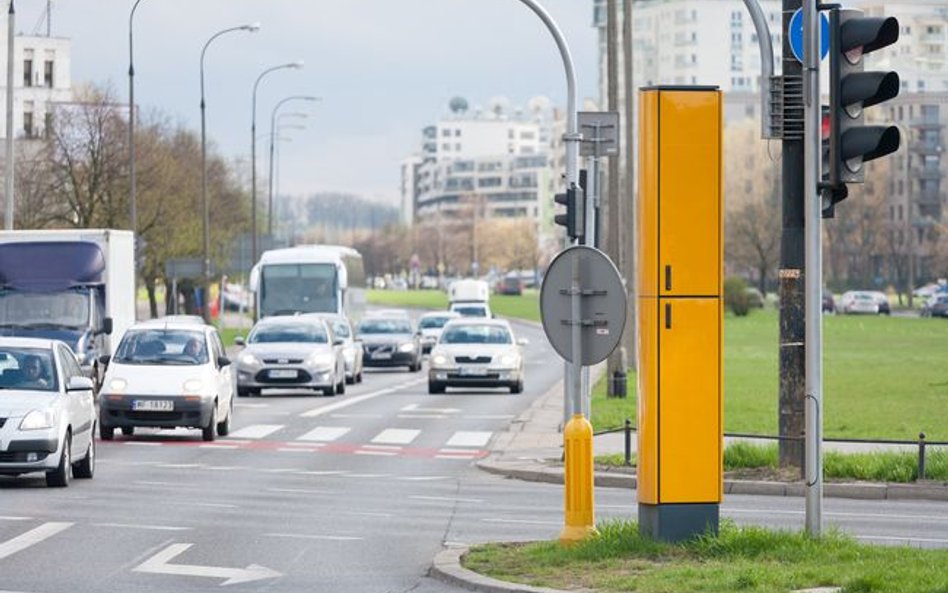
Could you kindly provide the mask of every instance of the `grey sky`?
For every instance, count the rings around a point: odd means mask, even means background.
[[[310,113],[305,131],[291,130],[292,143],[283,145],[281,190],[294,193],[334,190],[352,191],[394,203],[399,185],[398,162],[417,146],[421,128],[443,113],[451,96],[462,95],[473,105],[484,105],[492,96],[503,95],[519,106],[536,94],[548,95],[559,105],[565,104],[565,85],[562,64],[552,39],[538,18],[518,0],[142,0],[135,17],[136,100],[144,109],[158,108],[196,130],[199,126],[199,58],[202,45],[216,30],[258,20],[263,28],[255,34],[240,32],[222,36],[209,48],[206,63],[208,134],[228,156],[250,156],[251,87],[258,73],[270,66],[302,58],[305,69],[277,71],[267,76],[258,93],[257,134],[268,132],[270,111],[277,100],[291,94],[313,94],[325,98],[321,104],[297,104]],[[110,84],[120,98],[127,101],[128,15],[132,0],[54,0],[53,35],[71,38],[73,84],[86,81]],[[591,0],[542,0],[568,38],[577,68],[581,98],[597,95],[596,33],[591,24]],[[40,0],[18,0],[18,32],[31,33],[46,3]],[[258,141],[258,176],[266,172],[264,143]]]

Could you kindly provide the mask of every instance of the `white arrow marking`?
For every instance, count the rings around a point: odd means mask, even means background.
[[[414,412],[438,414],[448,414],[460,412],[462,410],[455,408],[437,408],[431,407],[425,408],[421,407],[417,404],[411,404],[403,407],[400,411],[405,412]]]
[[[189,549],[194,544],[186,543],[172,544],[137,567],[133,571],[139,572],[226,579],[221,586],[249,582],[282,576],[279,572],[255,564],[249,565],[247,569],[177,564],[168,564],[172,559]]]
[[[74,523],[58,522],[48,522],[20,535],[0,544],[0,559],[6,558],[59,533],[72,526]]]

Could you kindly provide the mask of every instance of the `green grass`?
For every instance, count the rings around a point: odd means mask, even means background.
[[[428,309],[435,310],[448,308],[448,301],[447,294],[438,290],[398,291],[382,290],[368,290],[367,300],[369,304],[390,307],[402,307]],[[522,296],[502,295],[492,295],[490,301],[491,310],[498,316],[540,322],[539,305],[539,292],[534,290],[526,290]]]
[[[641,536],[634,522],[609,522],[600,525],[598,536],[572,546],[562,546],[554,542],[519,544],[488,544],[475,547],[461,560],[466,568],[500,579],[539,586],[607,592],[665,593],[669,592],[768,593],[822,586],[841,586],[845,593],[948,593],[948,550],[923,550],[905,547],[886,547],[861,544],[846,536],[833,532],[817,540],[799,532],[776,531],[757,527],[738,528],[728,521],[721,525],[720,537],[704,537],[677,545],[660,543]]]
[[[601,465],[609,467],[626,467],[624,453],[614,453],[616,454],[599,455],[595,456],[594,461],[596,465]],[[637,463],[637,457],[635,451],[631,455],[630,466],[627,467],[635,467]]]
[[[230,347],[234,345],[234,339],[238,336],[242,336],[246,337],[249,330],[246,328],[220,328],[219,333],[224,344],[225,348]]]
[[[918,476],[918,458],[916,452],[882,452],[844,453],[827,450],[824,454],[824,476],[828,479],[905,483],[917,481]],[[751,469],[763,469],[776,470],[778,466],[778,444],[759,445],[739,442],[728,445],[724,451],[724,471]],[[928,450],[926,457],[926,479],[948,482],[948,450]],[[624,454],[601,455],[594,458],[597,464],[615,467],[624,467]]]

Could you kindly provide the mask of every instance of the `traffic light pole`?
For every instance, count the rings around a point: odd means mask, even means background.
[[[806,413],[805,471],[806,479],[806,509],[805,520],[807,533],[811,536],[820,536],[822,531],[822,416],[822,218],[821,179],[822,151],[820,81],[820,17],[817,0],[804,0],[804,57],[805,63],[803,85],[804,104],[805,196],[806,268],[805,284],[806,298],[806,350],[805,359]]]
[[[792,53],[789,35],[784,35],[782,57],[785,131],[782,141],[782,227],[779,279],[780,318],[779,323],[779,393],[778,410],[779,462],[781,467],[796,467],[802,469],[804,459],[802,438],[804,431],[805,377],[805,331],[803,277],[805,272],[804,235],[804,144],[800,134],[788,133],[793,119],[803,119],[802,106],[796,99],[801,91],[799,84],[803,69]],[[783,31],[789,30],[790,17],[801,6],[801,0],[783,0]]]

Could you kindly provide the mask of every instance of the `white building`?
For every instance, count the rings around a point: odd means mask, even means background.
[[[42,136],[52,116],[51,104],[70,101],[72,97],[71,65],[70,61],[71,43],[69,39],[53,37],[17,35],[14,40],[14,127],[17,138],[34,138]],[[0,65],[5,73],[7,60],[7,36],[6,11],[0,24]],[[0,76],[0,105],[6,105],[6,74]],[[6,134],[6,118],[0,118],[0,137]]]

